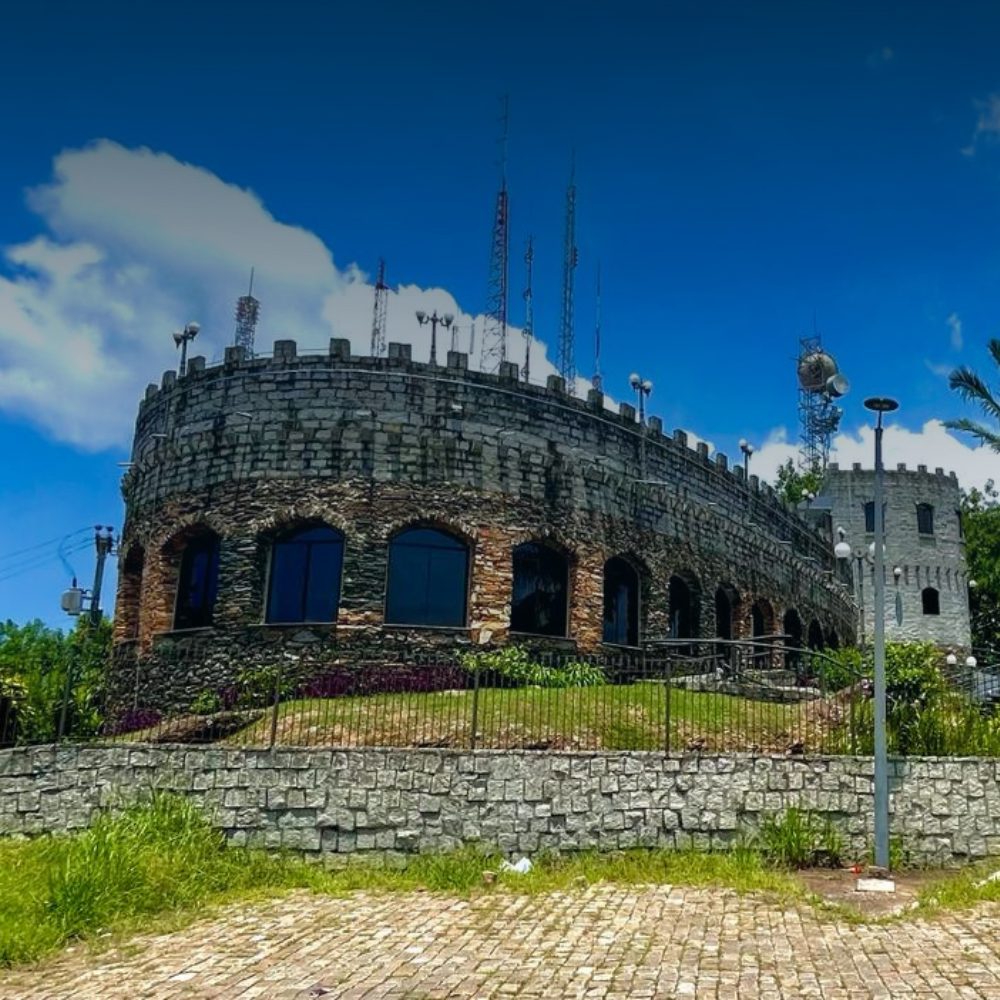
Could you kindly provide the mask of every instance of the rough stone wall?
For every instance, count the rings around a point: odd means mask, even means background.
[[[968,594],[968,580],[960,520],[960,492],[957,478],[939,468],[930,473],[925,465],[909,471],[903,463],[885,473],[885,523],[886,535],[885,582],[885,613],[887,639],[930,641],[948,649],[965,650],[971,645]],[[830,464],[819,499],[829,503],[834,528],[843,526],[848,543],[867,548],[874,542],[874,533],[866,531],[864,505],[874,497],[874,470],[863,470],[857,463],[851,470]],[[870,641],[874,624],[874,569],[866,561],[862,566],[865,633]],[[917,504],[926,503],[933,507],[933,535],[918,532]],[[929,586],[939,593],[940,615],[924,615],[920,593]],[[896,623],[896,592],[902,597],[903,624]],[[898,584],[894,581],[893,567],[903,570]],[[857,560],[852,559],[855,584],[857,579]]]
[[[843,757],[666,756],[652,753],[552,753],[427,750],[273,751],[178,747],[70,747],[0,750],[0,832],[17,835],[62,831],[86,827],[98,806],[117,806],[149,788],[171,789],[195,798],[233,843],[340,853],[438,851],[476,840],[515,855],[540,851],[645,847],[722,847],[793,805],[830,818],[844,836],[850,857],[865,858],[871,841],[871,759]],[[915,758],[891,763],[891,829],[917,861],[943,863],[1000,854],[1000,760]]]
[[[516,365],[495,376],[467,371],[465,355],[449,353],[447,367],[412,364],[398,344],[386,359],[350,358],[344,341],[333,341],[329,356],[297,357],[294,342],[281,341],[273,358],[248,361],[231,348],[223,365],[209,370],[195,357],[183,379],[168,371],[159,389],[152,385],[139,411],[131,467],[123,482],[126,510],[113,687],[137,704],[184,704],[205,687],[226,684],[243,667],[271,664],[288,652],[319,664],[361,648],[439,649],[508,639],[513,547],[526,540],[544,540],[564,550],[570,562],[570,618],[567,638],[548,645],[592,654],[602,650],[603,566],[612,555],[628,558],[640,575],[642,641],[666,638],[669,627],[669,577],[683,573],[699,591],[701,636],[715,636],[714,592],[722,585],[735,590],[733,636],[748,635],[753,601],[768,601],[778,622],[788,606],[847,641],[853,637],[855,616],[847,590],[833,578],[830,542],[781,505],[771,491],[719,456],[710,462],[705,448],[690,449],[683,431],[665,437],[657,420],[641,430],[629,405],[612,414],[598,392],[583,401],[568,396],[557,378],[545,389],[517,381]],[[467,539],[471,552],[468,623],[463,629],[414,629],[385,625],[383,616],[388,544],[394,531],[414,523],[436,524]],[[337,623],[305,627],[263,625],[270,538],[282,528],[312,518],[344,531],[346,547]],[[184,534],[201,527],[221,536],[219,595],[212,629],[172,631],[179,554]]]

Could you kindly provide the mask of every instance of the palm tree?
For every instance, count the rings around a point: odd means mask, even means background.
[[[945,421],[945,427],[969,433],[996,452],[1000,452],[1000,402],[986,381],[968,367],[962,366],[953,371],[949,377],[949,387],[960,394],[965,401],[977,404],[986,416],[997,422],[998,430],[992,430],[986,425],[967,418]],[[996,365],[1000,368],[1000,339],[991,339],[988,343],[988,349]]]

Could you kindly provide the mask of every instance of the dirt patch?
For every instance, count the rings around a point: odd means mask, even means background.
[[[796,873],[808,890],[825,901],[845,908],[868,918],[896,915],[914,906],[920,890],[940,876],[941,872],[906,872],[892,875],[896,891],[892,893],[862,892],[857,891],[858,874],[852,869],[807,869]]]

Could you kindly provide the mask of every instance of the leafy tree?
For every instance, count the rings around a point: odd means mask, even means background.
[[[776,478],[775,488],[779,495],[785,502],[795,506],[804,500],[807,493],[814,495],[819,493],[823,480],[823,472],[817,464],[806,470],[798,469],[790,457],[785,464],[779,467]]]
[[[966,540],[966,558],[969,577],[977,585],[970,589],[970,607],[974,646],[1000,646],[1000,493],[990,479],[981,491],[975,488],[963,492],[961,510],[964,536]]]
[[[966,366],[962,366],[954,370],[949,377],[949,386],[967,402],[977,405],[988,419],[997,424],[997,428],[993,429],[982,423],[966,418],[947,421],[944,426],[971,434],[993,450],[1000,451],[1000,402],[984,378]],[[1000,339],[991,339],[987,346],[994,363],[1000,368]]]
[[[111,647],[111,623],[106,618],[95,626],[82,617],[70,634],[48,627],[38,620],[20,626],[9,620],[0,623],[0,698],[6,701],[5,716],[9,721],[0,737],[7,741],[12,736],[20,743],[48,742],[57,737],[69,671],[70,681],[66,715],[66,735],[80,737],[95,734],[100,726],[100,694]]]

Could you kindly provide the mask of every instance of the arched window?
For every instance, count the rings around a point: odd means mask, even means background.
[[[820,651],[824,649],[825,645],[825,641],[822,628],[819,622],[814,618],[810,623],[808,633],[808,649]]]
[[[464,627],[466,622],[469,552],[465,543],[451,534],[429,527],[415,527],[399,532],[390,542],[385,617],[386,623],[422,626]]]
[[[756,642],[752,647],[754,664],[758,668],[765,668],[771,662],[771,652],[764,645],[760,644],[762,636],[774,634],[774,616],[772,606],[765,600],[761,599],[754,602],[751,608],[751,627],[752,637]]]
[[[128,550],[120,570],[115,615],[116,636],[126,640],[137,638],[139,634],[142,580],[145,561],[143,547],[134,543]]]
[[[786,637],[784,641],[786,647],[785,664],[789,669],[795,669],[801,664],[801,648],[803,644],[803,627],[801,619],[798,613],[794,608],[790,608],[784,614],[782,624],[784,633]]]
[[[832,628],[828,630],[827,637],[827,646],[832,650],[838,650],[840,647],[840,639],[837,630]]]
[[[220,541],[214,532],[205,531],[190,537],[183,549],[180,562],[174,613],[174,629],[186,629],[211,626],[217,593]]]
[[[715,596],[716,638],[728,640],[733,639],[733,625],[734,613],[738,600],[738,596],[732,587],[724,585],[717,588]]]
[[[917,513],[917,519],[918,533],[922,535],[934,535],[934,509],[932,505],[927,503],[918,503],[916,507]]]
[[[613,557],[606,562],[604,568],[604,593],[603,642],[629,646],[639,646],[639,577],[634,567],[625,558]]]
[[[668,584],[670,616],[670,637],[675,638],[697,638],[699,633],[699,605],[697,591],[683,577],[675,575],[671,577]]]
[[[272,547],[266,621],[270,623],[331,622],[336,619],[340,592],[344,542],[342,533],[329,527],[321,525],[297,529],[278,538]]]
[[[567,635],[568,616],[568,561],[563,554],[541,543],[527,542],[516,547],[513,552],[513,581],[510,625],[511,631],[551,636],[563,637]]]
[[[922,611],[924,615],[940,615],[940,604],[939,591],[932,587],[927,587],[921,591],[922,607]]]

